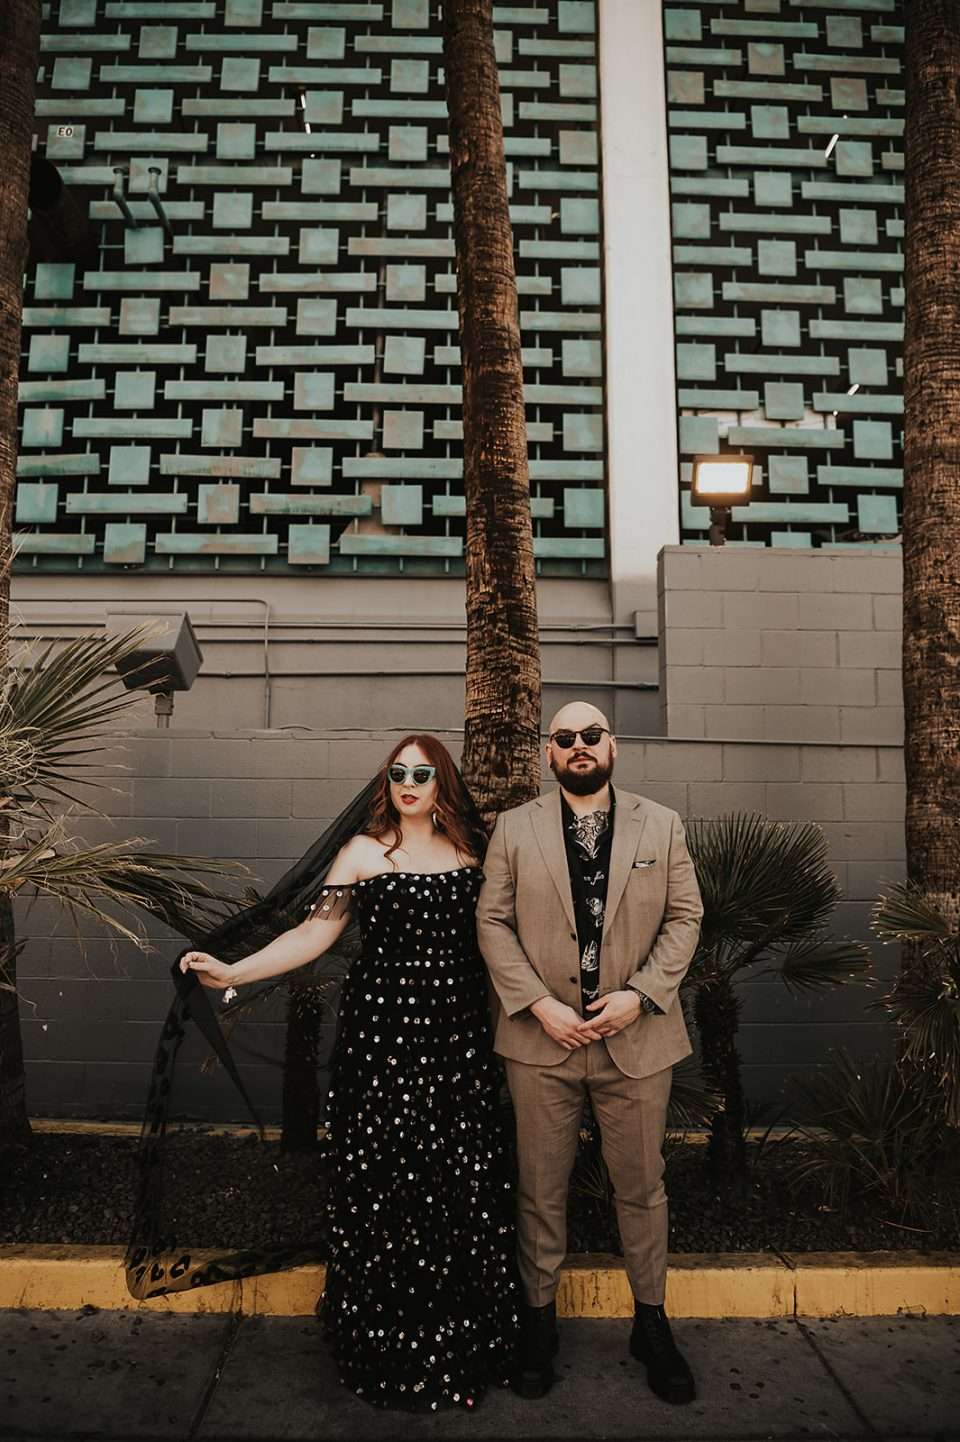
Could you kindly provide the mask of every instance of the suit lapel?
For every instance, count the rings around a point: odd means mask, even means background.
[[[618,791],[606,900],[603,933],[605,939],[616,914],[628,881],[646,819],[646,814],[641,805],[639,798],[628,798]]]
[[[575,931],[576,927],[570,882],[563,836],[560,791],[556,790],[548,796],[541,797],[531,814],[533,827],[545,864],[558,893],[569,925]]]

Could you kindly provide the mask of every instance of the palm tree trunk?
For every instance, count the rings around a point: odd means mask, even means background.
[[[27,255],[27,214],[37,66],[39,61],[40,0],[8,0],[0,10],[0,215],[0,669],[7,666],[13,504],[16,484],[17,410],[22,321],[22,283]],[[16,944],[12,905],[0,898],[0,1148],[27,1143],[31,1135],[26,1110],[24,1070],[16,982]],[[0,822],[0,842],[5,829]]]
[[[905,752],[907,785],[906,826],[908,874],[956,924],[960,916],[960,397],[960,9],[954,0],[910,0],[906,13],[906,323],[904,357],[904,613],[903,672],[906,729]],[[917,957],[905,952],[905,968],[917,967]]]
[[[701,1069],[705,1079],[723,1098],[722,1108],[712,1115],[708,1155],[711,1170],[717,1180],[726,1184],[737,1184],[746,1176],[746,1152],[744,1136],[745,1109],[740,1059],[736,1044],[740,1006],[731,983],[723,976],[702,983],[696,988],[694,1010],[696,1025],[700,1041]]]
[[[498,74],[494,50],[491,0],[446,0],[442,9],[463,375],[464,472],[466,503],[466,591],[467,637],[464,774],[486,820],[537,795],[540,781],[540,666],[521,353],[512,233],[508,204]]]

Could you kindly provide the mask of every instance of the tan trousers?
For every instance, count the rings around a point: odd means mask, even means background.
[[[663,1304],[666,1276],[668,1219],[662,1151],[673,1067],[639,1079],[626,1076],[612,1061],[603,1040],[574,1050],[563,1062],[548,1066],[529,1065],[504,1058],[516,1118],[519,1178],[517,1223],[519,1270],[528,1305],[544,1306],[553,1300],[566,1250],[566,1211],[569,1179],[575,1159],[585,1095],[589,1094],[601,1134],[603,1155],[615,1190],[618,1221],[626,1268],[635,1299],[647,1304]]]

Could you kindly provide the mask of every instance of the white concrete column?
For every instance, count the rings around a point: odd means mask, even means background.
[[[607,445],[612,606],[615,621],[629,620],[634,611],[643,611],[651,633],[656,632],[656,580],[658,551],[679,541],[678,471],[669,183],[661,0],[599,0],[599,70],[601,105]]]

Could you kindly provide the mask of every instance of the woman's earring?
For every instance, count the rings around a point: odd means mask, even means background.
[[[436,830],[442,830],[442,826],[439,813],[436,809],[432,813],[432,819],[433,825]]]

